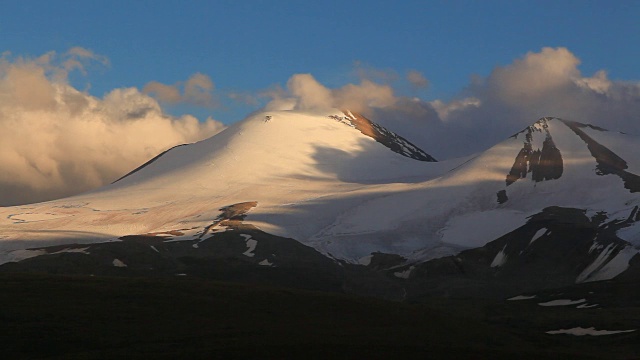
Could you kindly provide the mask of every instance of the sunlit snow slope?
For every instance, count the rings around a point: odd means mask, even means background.
[[[125,235],[182,233],[175,239],[199,237],[219,214],[219,208],[239,202],[258,201],[258,207],[252,211],[252,222],[266,231],[295,238],[304,241],[334,221],[337,215],[362,201],[376,196],[393,183],[420,182],[441,174],[451,165],[438,163],[403,138],[390,132],[378,133],[376,139],[362,130],[364,117],[335,109],[317,113],[271,112],[257,114],[235,124],[212,138],[193,144],[175,147],[112,184],[96,191],[56,201],[0,209],[0,249],[5,253],[3,262],[26,255],[18,250],[32,247],[77,242],[87,243],[114,240]]]
[[[258,202],[245,221],[271,234],[293,238],[333,257],[357,262],[375,252],[399,254],[411,260],[426,260],[482,246],[524,225],[530,217],[551,206],[579,209],[589,217],[603,216],[610,220],[624,220],[635,214],[640,203],[640,141],[634,137],[581,124],[552,118],[545,118],[475,157],[438,162],[403,138],[369,122],[359,115],[334,109],[322,112],[306,113],[288,111],[256,113],[208,140],[171,149],[118,181],[97,191],[52,202],[0,209],[0,262],[36,255],[23,249],[74,242],[99,242],[117,239],[125,235],[161,234],[172,241],[202,237],[205,233],[225,230],[212,225],[222,207],[243,202]],[[615,261],[621,264],[613,274],[624,268],[640,244],[640,229],[633,220],[616,230],[620,238],[629,242],[624,249],[593,247],[604,254],[597,269]]]

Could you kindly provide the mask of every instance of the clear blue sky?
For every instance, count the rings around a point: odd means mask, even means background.
[[[95,66],[84,79],[77,74],[72,80],[81,89],[90,82],[89,93],[100,97],[114,88],[135,86],[141,88],[151,80],[173,85],[197,72],[210,76],[217,88],[226,91],[257,91],[276,84],[283,85],[293,73],[311,73],[323,84],[333,88],[355,80],[353,65],[356,61],[377,69],[397,71],[400,75],[411,69],[422,72],[432,85],[416,94],[425,99],[447,98],[464,89],[473,73],[486,77],[495,66],[508,64],[530,51],[539,51],[543,46],[566,47],[582,60],[581,71],[588,75],[600,69],[608,70],[610,79],[640,80],[640,1],[368,1],[258,1],[58,1],[0,0],[0,52],[10,51],[14,56],[37,56],[49,51],[64,52],[77,45],[109,58],[110,66],[106,68]],[[213,110],[179,108],[171,111],[190,111],[201,118],[208,113],[227,123],[242,118],[251,108],[228,104],[225,108]]]

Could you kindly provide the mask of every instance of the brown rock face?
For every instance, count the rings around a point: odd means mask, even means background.
[[[556,146],[550,133],[548,130],[547,119],[545,118],[539,121],[543,129],[541,130],[535,127],[530,127],[526,129],[526,135],[523,147],[517,155],[511,170],[506,177],[506,186],[510,185],[519,179],[526,178],[527,174],[531,172],[531,179],[536,182],[556,179],[560,178],[563,172],[563,161],[562,156],[559,150]],[[546,134],[542,149],[533,150],[531,142],[532,140],[532,133],[535,131],[544,131]]]
[[[358,130],[363,134],[372,138],[396,153],[416,160],[430,162],[436,162],[437,160],[404,138],[371,121],[360,114],[343,109],[344,117],[338,116],[331,116],[334,120],[339,121]]]

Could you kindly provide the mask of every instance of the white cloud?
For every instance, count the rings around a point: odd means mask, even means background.
[[[378,84],[372,81],[363,79],[360,84],[349,84],[337,89],[330,89],[321,84],[310,74],[295,74],[288,81],[286,90],[275,88],[263,93],[263,95],[272,99],[266,106],[267,109],[294,109],[307,110],[327,108],[345,108],[365,113],[369,113],[371,109],[390,106],[394,104],[397,99],[391,86]]]
[[[605,70],[601,70],[595,73],[593,77],[589,78],[579,78],[575,79],[575,83],[580,87],[587,89],[600,94],[606,95],[610,90],[613,83],[607,78],[607,74]]]
[[[293,97],[298,98],[297,108],[302,109],[308,109],[332,107],[334,103],[333,95],[331,91],[318,82],[311,74],[295,74],[287,81],[287,87]]]
[[[0,61],[0,169],[0,205],[6,205],[39,201],[70,195],[109,183],[164,150],[177,144],[197,141],[210,136],[222,129],[224,125],[212,119],[202,122],[191,116],[172,117],[164,113],[156,100],[134,88],[115,89],[101,99],[75,89],[67,81],[66,74],[78,65],[69,66],[68,59],[75,57],[83,61],[102,58],[80,48],[76,48],[61,56],[52,53],[33,59],[8,59],[6,55]],[[191,85],[195,94],[190,97],[197,98],[201,89],[210,90],[209,84],[204,77],[194,77]]]
[[[544,48],[538,53],[529,52],[522,59],[518,59],[508,66],[495,68],[484,84],[480,86],[504,103],[516,106],[526,106],[534,104],[550,92],[566,90],[572,84],[572,80],[580,77],[580,73],[576,66],[580,64],[580,60],[565,48]]]
[[[156,81],[152,81],[143,86],[143,92],[150,95],[154,97],[160,101],[170,104],[176,104],[182,101],[182,96],[179,87],[176,85],[167,85]]]
[[[428,87],[429,83],[429,81],[425,78],[423,74],[416,70],[411,70],[406,75],[407,79],[412,86],[416,89],[419,89]]]
[[[464,110],[470,107],[476,107],[476,108],[481,106],[481,101],[473,96],[468,98],[464,98],[459,100],[455,100],[445,103],[438,99],[430,102],[429,103],[435,110],[442,121],[446,121],[451,113],[458,111]]]
[[[537,52],[530,52],[506,65],[497,67],[486,77],[474,76],[467,87],[456,97],[446,101],[439,99],[428,101],[396,95],[390,80],[394,72],[365,68],[360,65],[356,69],[360,79],[359,84],[349,84],[333,89],[327,88],[309,74],[297,74],[290,78],[285,89],[273,89],[266,94],[273,99],[266,108],[307,109],[317,107],[347,108],[364,113],[373,120],[406,137],[432,155],[440,159],[466,155],[481,151],[503,140],[544,116],[554,116],[594,124],[611,129],[640,135],[640,83],[609,80],[605,71],[598,71],[592,76],[584,76],[579,69],[580,59],[566,48],[544,48]],[[418,71],[406,73],[409,84],[416,86],[427,86],[428,82]],[[382,79],[383,84],[373,82],[371,78]]]
[[[213,96],[214,84],[209,76],[199,73],[195,73],[184,82],[179,82],[172,85],[163,84],[156,81],[152,81],[146,84],[143,88],[143,92],[156,98],[160,101],[169,104],[185,103],[198,106],[213,108],[218,105]]]
[[[609,80],[605,71],[598,71],[592,76],[584,76],[579,69],[580,60],[566,48],[544,48],[539,52],[531,52],[505,66],[496,67],[486,78],[475,76],[460,96],[447,101],[437,100],[427,102],[419,99],[398,99],[393,106],[376,109],[373,119],[401,134],[411,134],[411,140],[438,159],[465,155],[480,151],[492,146],[544,116],[553,116],[601,126],[608,129],[640,135],[640,83]]]

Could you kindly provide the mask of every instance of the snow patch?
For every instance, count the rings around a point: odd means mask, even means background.
[[[589,255],[590,254],[595,250],[599,250],[603,248],[604,248],[604,246],[596,241],[594,240],[591,246],[588,251]]]
[[[584,303],[576,307],[576,308],[581,309],[585,309],[597,307],[600,304],[588,304]]]
[[[509,301],[514,301],[527,300],[531,299],[536,298],[536,295],[527,296],[525,295],[520,295],[507,299]]]
[[[394,276],[404,279],[408,279],[411,273],[414,268],[414,266],[411,266],[410,268],[404,271],[400,272],[394,272]]]
[[[549,307],[550,306],[566,306],[570,305],[579,304],[586,302],[586,299],[582,298],[584,299],[575,300],[565,299],[559,299],[541,303],[538,303],[538,305],[543,306]]]
[[[258,241],[254,239],[252,239],[251,235],[244,234],[240,234],[245,240],[247,246],[247,250],[242,254],[249,257],[254,257],[255,255],[254,251],[258,243]]]
[[[51,253],[47,253],[46,255],[50,255],[64,253],[80,253],[89,255],[90,253],[87,251],[89,247],[84,247],[86,248],[69,248],[60,250],[56,252]]]
[[[638,254],[638,250],[637,250],[631,246],[626,246],[616,254],[616,256],[612,259],[595,274],[593,274],[585,281],[596,281],[612,279],[623,272],[629,267],[629,263],[634,256]]]
[[[114,267],[127,267],[127,265],[125,263],[118,259],[114,259],[112,263]]]
[[[530,245],[535,241],[545,234],[547,232],[547,228],[541,228],[535,233],[531,240],[529,244]]]
[[[503,265],[507,262],[508,255],[505,254],[505,250],[507,246],[506,244],[505,244],[502,250],[496,255],[491,264],[490,267],[498,267]]]
[[[611,258],[611,255],[616,248],[616,245],[612,243],[607,246],[590,265],[586,267],[580,275],[576,278],[576,283],[595,281],[606,280],[611,279],[623,272],[629,267],[629,261],[639,252],[634,247],[628,245],[618,251],[616,255]]]
[[[369,266],[373,257],[373,255],[368,255],[363,257],[357,260],[360,265]]]
[[[6,253],[0,255],[0,265],[8,262],[18,262],[26,259],[43,255],[45,255],[48,253],[44,250],[30,250],[27,249],[23,250],[17,250]]]
[[[577,336],[585,336],[583,335],[597,336],[610,335],[622,333],[627,333],[636,331],[638,329],[622,330],[597,330],[593,327],[586,328],[578,327],[568,329],[563,329],[547,331],[546,334],[565,334]]]

